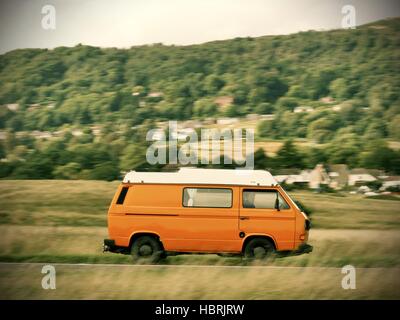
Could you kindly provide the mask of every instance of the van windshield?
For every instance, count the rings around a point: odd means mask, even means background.
[[[289,200],[290,198],[291,203],[294,205],[297,210],[301,211],[297,204],[296,203],[286,191],[281,187],[280,190]]]

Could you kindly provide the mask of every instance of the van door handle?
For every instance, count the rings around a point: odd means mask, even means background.
[[[241,216],[240,219],[241,220],[249,220],[249,217],[245,216]]]

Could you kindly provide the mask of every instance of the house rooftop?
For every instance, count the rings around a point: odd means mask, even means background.
[[[176,172],[141,172],[131,171],[126,174],[123,180],[124,183],[146,183],[169,184],[207,184],[230,185],[266,186],[270,186],[278,184],[278,183],[269,171],[261,170],[231,169],[212,169],[190,168],[180,168],[180,170]]]
[[[348,169],[348,166],[345,164],[332,164],[328,165],[328,167],[329,171],[337,171],[335,172],[342,171],[346,171],[347,173]]]
[[[400,181],[400,176],[388,176],[382,179],[384,181]]]

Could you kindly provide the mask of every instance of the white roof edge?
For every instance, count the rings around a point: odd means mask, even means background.
[[[191,168],[180,168],[180,170],[176,172],[141,172],[131,171],[126,174],[123,180],[123,183],[147,183],[170,184],[202,184],[237,185],[269,186],[278,184],[278,183],[269,171],[261,170],[233,169],[213,169]]]

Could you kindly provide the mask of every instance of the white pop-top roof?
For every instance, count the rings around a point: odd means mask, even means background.
[[[212,169],[190,168],[182,168],[176,172],[140,172],[132,171],[126,174],[123,180],[124,183],[150,183],[173,184],[214,184],[237,185],[242,185],[269,186],[279,184],[268,171],[262,170],[230,169]]]

